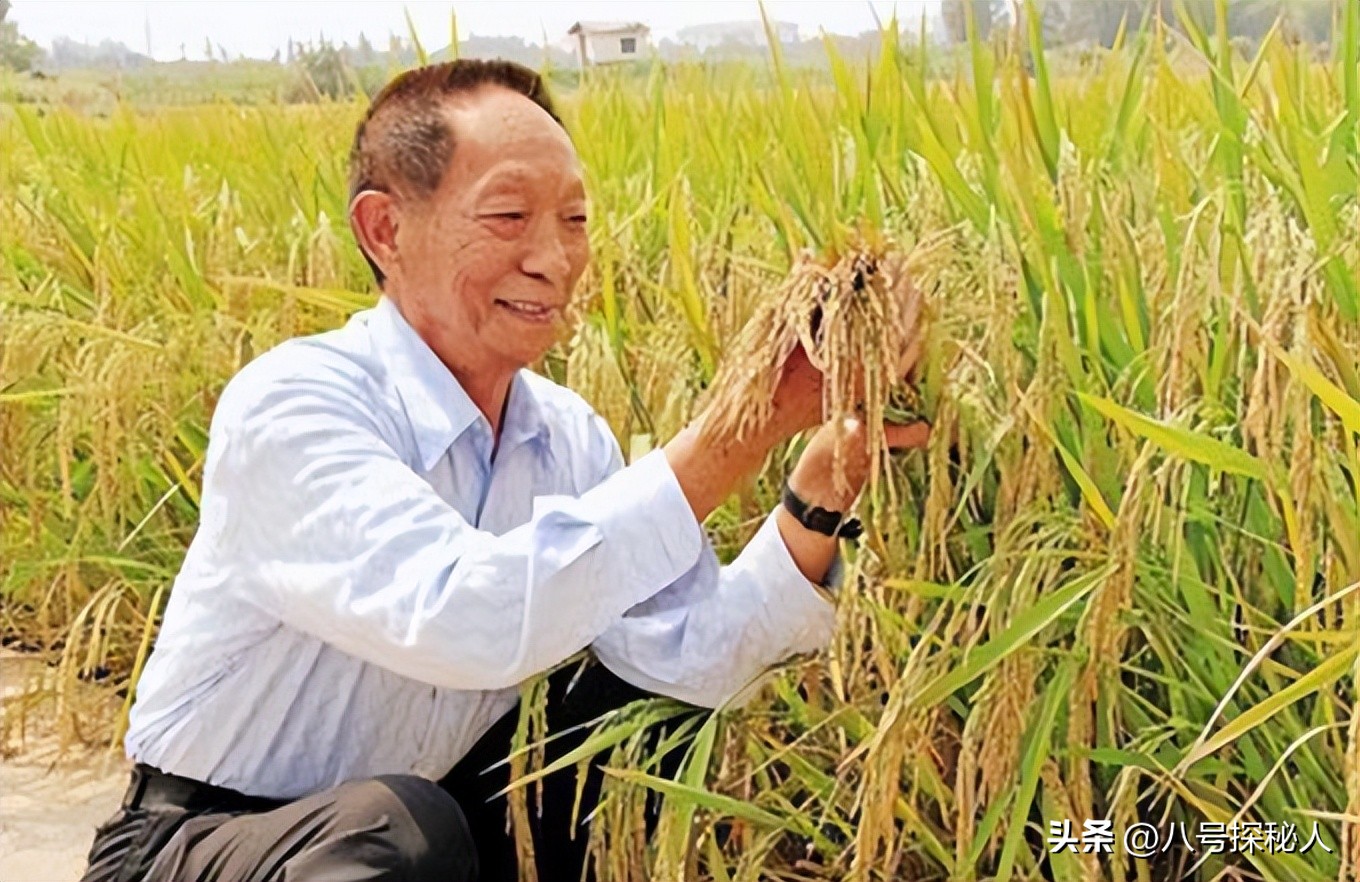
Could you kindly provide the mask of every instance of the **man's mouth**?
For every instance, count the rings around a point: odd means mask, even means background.
[[[559,308],[529,301],[496,299],[495,303],[518,317],[532,322],[543,323],[551,323],[560,313]]]

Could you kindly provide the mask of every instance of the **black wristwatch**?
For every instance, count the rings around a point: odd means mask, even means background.
[[[810,506],[796,494],[786,482],[783,489],[782,504],[802,526],[823,535],[848,539],[857,539],[863,532],[863,526],[857,518],[852,517],[846,518],[843,512],[829,510],[816,506]]]

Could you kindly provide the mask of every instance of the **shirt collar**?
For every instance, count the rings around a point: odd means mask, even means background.
[[[531,440],[539,444],[547,440],[549,425],[543,405],[533,388],[533,377],[527,369],[517,371],[511,383],[501,428],[499,451],[503,453]]]
[[[479,420],[486,426],[486,419],[454,376],[404,318],[392,300],[385,296],[379,298],[371,323],[378,351],[387,363],[413,432],[422,469],[428,472],[467,429]],[[526,370],[519,370],[513,378],[501,430],[500,451],[504,452],[529,440],[546,438],[548,429],[542,405],[534,393]]]

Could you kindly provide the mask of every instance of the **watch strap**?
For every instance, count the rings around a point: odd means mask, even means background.
[[[818,506],[811,506],[797,495],[786,482],[783,487],[782,504],[802,526],[823,535],[855,540],[863,533],[863,526],[857,518],[845,516],[843,512],[828,510]]]

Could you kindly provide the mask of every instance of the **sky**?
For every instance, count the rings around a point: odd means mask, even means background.
[[[480,35],[518,36],[535,43],[558,42],[576,20],[639,20],[651,27],[654,41],[673,37],[678,29],[698,23],[759,19],[756,0],[462,0],[455,2],[361,0],[14,0],[9,16],[23,34],[47,47],[59,35],[94,44],[108,38],[146,54],[149,28],[151,55],[158,60],[177,60],[183,51],[188,59],[203,59],[206,38],[235,56],[266,58],[285,48],[289,38],[305,42],[324,36],[334,42],[355,42],[362,31],[376,47],[385,46],[388,33],[407,35],[405,12],[409,13],[423,44],[432,50],[449,44],[451,12],[456,12],[460,37]],[[925,10],[937,15],[938,0],[766,0],[766,10],[775,20],[795,22],[806,37],[816,36],[819,27],[832,33],[857,34],[875,27],[875,13],[885,21],[894,11],[914,28]]]

